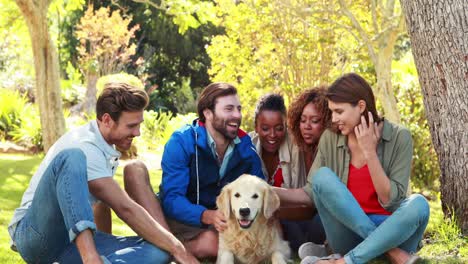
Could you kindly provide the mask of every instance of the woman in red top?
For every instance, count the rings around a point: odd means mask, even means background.
[[[355,263],[365,263],[376,257],[386,253],[392,263],[403,264],[415,263],[419,259],[415,254],[429,219],[429,205],[423,196],[416,194],[406,197],[411,168],[412,150],[412,140],[409,131],[405,128],[387,121],[379,117],[376,110],[374,96],[370,86],[361,76],[352,73],[345,75],[338,79],[329,87],[327,95],[329,108],[332,112],[332,120],[339,132],[327,131],[323,133],[318,148],[318,152],[310,173],[308,185],[301,191],[296,189],[289,192],[279,190],[280,199],[292,202],[307,202],[306,195],[313,199],[313,203],[317,209],[324,226],[329,244],[335,253],[343,254],[344,258],[332,259],[322,259],[310,256],[303,259],[301,264],[324,263],[350,264]]]

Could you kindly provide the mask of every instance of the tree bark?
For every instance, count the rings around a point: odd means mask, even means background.
[[[93,73],[88,72],[86,76],[87,84],[86,96],[85,99],[84,106],[83,110],[89,115],[91,115],[95,111],[97,99],[96,97],[97,89],[96,85],[99,78],[98,74],[93,72]]]
[[[62,110],[62,106],[59,77],[59,66],[57,52],[50,36],[48,29],[47,13],[50,0],[15,0],[20,9],[27,24],[31,39],[33,51],[36,81],[36,97],[39,107],[44,149],[46,152],[50,147],[65,131],[65,123]]]
[[[411,40],[412,50],[419,76],[419,81],[423,92],[425,108],[433,143],[438,156],[441,170],[441,197],[443,210],[446,216],[455,215],[464,234],[468,234],[468,134],[467,129],[468,115],[468,6],[465,0],[447,0],[443,1],[429,0],[402,0],[401,2],[406,18],[407,25]]]

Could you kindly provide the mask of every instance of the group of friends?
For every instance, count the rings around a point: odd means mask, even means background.
[[[28,263],[167,263],[174,261],[181,263],[199,263],[199,259],[216,258],[218,247],[218,234],[226,229],[226,218],[216,207],[216,198],[224,186],[244,174],[262,178],[271,184],[282,202],[277,214],[281,221],[281,230],[293,250],[298,251],[303,263],[365,263],[378,256],[387,255],[394,264],[409,264],[419,260],[416,254],[429,218],[429,206],[424,197],[418,194],[407,195],[412,159],[412,139],[409,130],[378,116],[371,86],[360,75],[350,73],[340,77],[328,87],[318,87],[302,91],[287,108],[281,94],[268,94],[259,99],[255,111],[255,130],[248,134],[240,129],[242,118],[240,101],[235,87],[226,83],[213,83],[204,88],[198,99],[197,119],[174,132],[165,146],[161,161],[162,177],[159,193],[153,193],[147,168],[142,161],[129,162],[124,168],[124,189],[113,178],[119,163],[120,150],[129,150],[134,138],[140,135],[140,127],[149,99],[144,91],[123,83],[108,83],[97,100],[96,119],[81,127],[69,131],[50,148],[30,182],[8,228],[12,241],[11,246]],[[139,236],[121,237],[112,235],[111,209]],[[314,256],[322,248],[327,256]]]

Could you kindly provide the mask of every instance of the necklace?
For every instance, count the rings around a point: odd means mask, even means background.
[[[279,161],[278,160],[278,164],[275,170],[271,176],[270,174],[269,180],[270,181],[268,181],[271,186],[274,186],[275,180],[275,176],[278,171],[281,167],[281,165]]]

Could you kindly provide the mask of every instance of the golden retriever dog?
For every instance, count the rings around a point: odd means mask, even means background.
[[[262,261],[270,259],[272,264],[281,264],[286,263],[290,256],[290,249],[288,243],[281,238],[278,220],[272,215],[280,206],[279,198],[267,182],[255,176],[244,174],[233,182],[225,186],[217,198],[217,204],[218,208],[225,216],[227,220],[227,229],[219,234],[219,247],[218,251],[217,264],[241,263],[250,264],[258,263]]]

